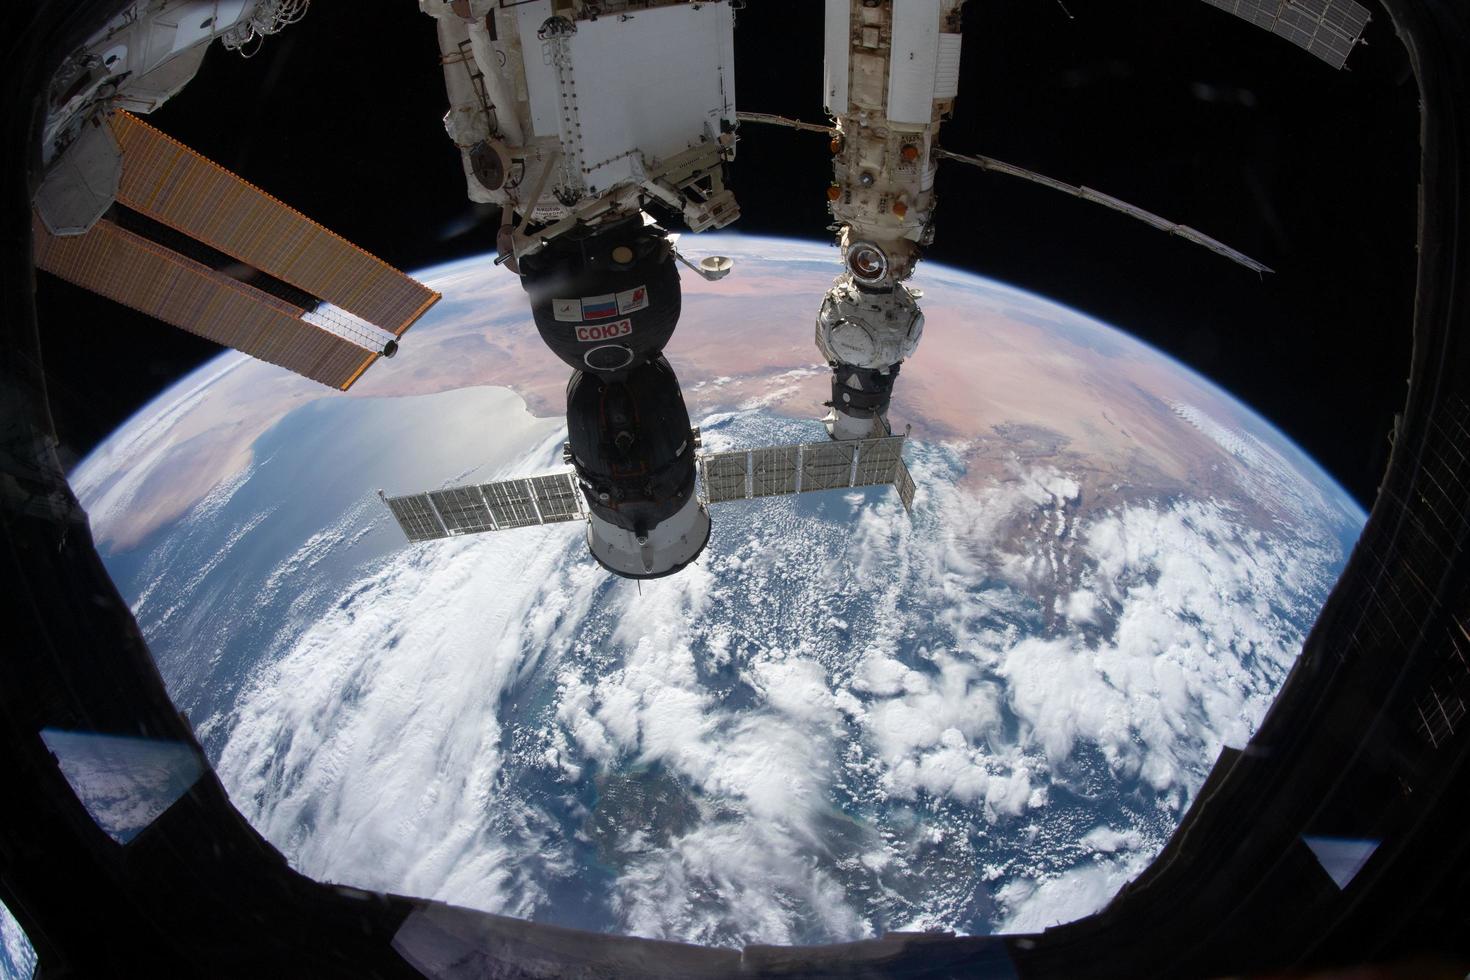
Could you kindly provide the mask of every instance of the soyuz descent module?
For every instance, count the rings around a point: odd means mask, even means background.
[[[436,25],[449,108],[443,123],[461,156],[468,198],[500,207],[497,263],[520,277],[539,336],[572,371],[567,390],[566,473],[383,497],[410,542],[561,521],[584,521],[592,557],[620,576],[647,578],[673,573],[698,557],[710,535],[709,505],[731,500],[892,483],[909,509],[915,489],[887,416],[894,384],[922,337],[921,293],[906,284],[935,229],[937,167],[945,159],[1034,182],[1113,209],[1263,273],[1267,267],[1202,233],[1086,187],[1070,185],[992,158],[947,151],[936,140],[960,87],[961,0],[825,0],[823,95],[827,125],[735,110],[734,0],[418,0]],[[69,58],[55,79],[42,140],[47,174],[34,199],[36,266],[177,326],[345,391],[381,356],[393,356],[404,333],[439,296],[139,120],[186,85],[216,37],[229,49],[249,49],[301,17],[309,0],[264,0],[231,4],[154,0],[134,4]],[[695,232],[728,226],[740,211],[724,181],[741,121],[822,133],[831,143],[834,173],[827,193],[843,267],[817,308],[815,342],[832,373],[825,441],[701,455],[666,348],[682,308],[678,263],[711,280],[731,272],[728,258],[685,259],[660,221],[679,221]],[[1205,0],[1291,41],[1340,69],[1361,35],[1368,13],[1352,0]]]

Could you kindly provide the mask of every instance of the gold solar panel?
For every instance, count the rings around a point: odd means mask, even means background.
[[[127,112],[117,112],[110,121],[122,152],[122,173],[116,200],[128,207],[399,336],[441,297],[436,293]]]
[[[235,280],[103,219],[84,235],[69,237],[51,236],[38,216],[32,215],[36,266],[79,286],[185,330],[339,389],[345,390],[380,356],[299,318],[304,311],[275,296]]]

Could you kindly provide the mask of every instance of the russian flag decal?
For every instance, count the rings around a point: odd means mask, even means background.
[[[583,320],[603,319],[617,316],[619,312],[615,295],[610,294],[590,297],[582,297],[581,303]]]

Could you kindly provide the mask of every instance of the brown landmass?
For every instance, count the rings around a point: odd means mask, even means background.
[[[1223,457],[1219,448],[1172,414],[1170,400],[1195,403],[1211,414],[1231,409],[1177,366],[1125,339],[1102,351],[1074,326],[1063,331],[1010,298],[951,287],[931,287],[923,303],[927,324],[920,350],[903,367],[890,417],[897,428],[911,423],[917,440],[966,442],[973,462],[965,480],[978,486],[1002,478],[1015,460],[1049,458],[1090,485],[1089,503],[1107,498],[1114,483],[1158,489],[1204,480]],[[379,361],[349,394],[338,394],[263,363],[246,362],[216,381],[189,411],[179,415],[142,464],[152,472],[132,475],[143,488],[124,512],[109,513],[96,529],[100,540],[124,549],[188,511],[213,488],[250,464],[252,443],[287,413],[317,398],[407,397],[473,385],[504,385],[518,392],[538,417],[561,415],[569,370],[540,344],[516,278],[485,261],[430,280],[445,296],[426,321],[407,334],[397,358]],[[831,278],[808,264],[791,268],[774,253],[755,259],[737,256],[735,273],[716,284],[684,276],[682,325],[665,351],[683,385],[692,416],[759,405],[792,417],[820,418],[830,381],[813,341],[815,313]]]

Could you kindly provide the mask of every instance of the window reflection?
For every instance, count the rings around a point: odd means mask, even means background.
[[[120,844],[128,844],[192,786],[202,771],[203,764],[190,745],[169,741],[87,732],[73,732],[47,728],[41,734],[72,789],[99,827]]]

